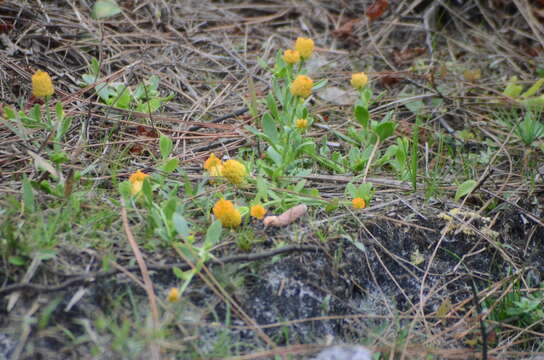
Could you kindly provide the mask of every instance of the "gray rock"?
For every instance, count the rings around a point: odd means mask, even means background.
[[[325,349],[319,353],[316,357],[310,360],[372,360],[372,352],[366,348],[362,346],[352,345],[337,345]]]

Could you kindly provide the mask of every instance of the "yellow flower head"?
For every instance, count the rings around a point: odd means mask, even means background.
[[[214,153],[213,152],[205,162],[203,166],[204,168],[205,169],[209,171],[212,168],[217,166],[222,165],[222,163],[220,159],[216,157]]]
[[[283,59],[286,63],[290,64],[294,64],[299,62],[300,60],[300,53],[296,50],[291,50],[289,49],[284,51]]]
[[[216,165],[218,166],[211,167],[208,171],[208,172],[211,177],[217,177],[222,176],[223,166],[224,165]]]
[[[37,70],[32,76],[32,94],[36,97],[44,97],[53,95],[54,89],[51,77],[48,73],[40,70]]]
[[[312,39],[300,37],[296,39],[295,48],[298,52],[299,52],[302,59],[308,59],[312,55],[314,48],[314,43]]]
[[[148,177],[149,177],[149,175],[144,173],[139,170],[138,170],[129,177],[129,181],[131,185],[131,194],[134,195],[138,194],[141,190],[142,189],[144,180]]]
[[[368,82],[368,76],[363,72],[359,72],[361,73],[356,73],[352,74],[351,80],[351,84],[354,88],[359,89],[363,88]]]
[[[310,77],[303,75],[298,75],[295,79],[291,85],[290,89],[291,93],[295,96],[299,96],[305,98],[311,95],[313,85],[313,81]]]
[[[295,124],[297,128],[301,130],[305,130],[308,126],[308,121],[307,119],[299,118],[301,119],[297,119]]]
[[[263,219],[265,214],[266,214],[266,210],[262,205],[259,204],[251,206],[250,211],[250,215],[258,219]]]
[[[217,201],[213,208],[213,212],[216,217],[221,223],[225,227],[230,228],[234,228],[238,227],[241,223],[241,216],[240,211],[236,209],[231,201],[223,199]]]
[[[181,298],[179,290],[176,288],[171,288],[169,291],[167,298],[167,301],[170,302],[178,302],[180,299]]]
[[[366,203],[364,199],[359,197],[352,199],[352,204],[355,209],[363,209],[366,207]]]
[[[225,162],[222,169],[222,174],[227,180],[233,184],[238,185],[242,184],[245,180],[246,176],[246,169],[244,165],[236,160],[231,159]]]
[[[208,159],[205,162],[203,166],[208,172],[211,177],[218,177],[222,175],[223,164],[222,163],[220,159],[215,156],[216,155],[212,153]]]

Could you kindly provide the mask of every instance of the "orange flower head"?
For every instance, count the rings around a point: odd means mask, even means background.
[[[309,38],[299,37],[298,37],[295,43],[295,49],[299,52],[302,59],[306,59],[310,58],[314,50],[314,44],[313,40]]]
[[[368,76],[363,72],[359,72],[361,73],[356,73],[352,74],[351,80],[351,84],[354,88],[358,89],[362,89],[368,82]]]
[[[144,180],[150,175],[146,174],[139,170],[138,170],[129,177],[129,181],[131,185],[131,194],[134,195],[138,194],[141,190],[142,189]]]
[[[313,80],[309,77],[305,75],[298,75],[295,79],[291,85],[290,90],[292,95],[301,97],[306,98],[311,95],[313,84]]]
[[[222,175],[230,182],[235,185],[241,185],[245,180],[247,174],[245,165],[236,160],[231,159],[226,161],[223,165],[222,171]]]
[[[359,197],[352,199],[352,204],[355,209],[363,209],[366,207],[366,203],[364,199]]]
[[[171,288],[169,291],[167,298],[167,301],[173,303],[173,302],[177,302],[180,300],[181,296],[181,295],[178,289],[176,288]]]
[[[265,214],[266,214],[266,210],[262,205],[258,204],[256,205],[251,206],[250,211],[250,215],[255,218],[262,220],[263,219]]]
[[[213,152],[205,162],[203,166],[205,170],[209,170],[208,171],[212,168],[217,166],[222,165],[222,163],[220,159],[216,157],[214,153]]]
[[[37,70],[32,76],[32,94],[36,97],[44,97],[53,95],[54,91],[52,80],[50,76],[47,72],[41,70]]]
[[[293,50],[289,49],[284,51],[283,59],[286,63],[290,64],[294,64],[299,62],[301,57],[300,58],[300,54],[297,50]]]
[[[221,160],[215,156],[216,155],[212,153],[206,161],[205,161],[203,166],[208,172],[211,177],[218,177],[222,175],[223,164]]]
[[[216,165],[218,166],[211,167],[208,171],[208,172],[211,177],[217,177],[222,176],[223,165]]]
[[[308,127],[308,121],[307,119],[299,118],[301,119],[297,119],[295,125],[298,129],[303,130],[307,129]]]
[[[236,209],[231,201],[223,199],[217,201],[213,208],[213,212],[216,217],[221,223],[225,227],[230,228],[234,228],[238,227],[241,223],[241,216],[240,211]]]

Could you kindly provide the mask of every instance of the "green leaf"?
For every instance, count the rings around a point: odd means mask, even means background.
[[[144,195],[144,196],[149,204],[152,204],[153,202],[152,188],[150,183],[149,178],[145,178],[147,179],[144,179],[142,187],[142,190],[141,190]]]
[[[59,150],[54,152],[50,155],[51,161],[56,164],[59,164],[67,162],[69,159],[68,155],[66,152],[62,151]]]
[[[182,280],[187,281],[189,280],[193,277],[195,273],[193,269],[187,270],[188,271],[183,271],[179,268],[177,267],[173,267],[173,272],[176,277]]]
[[[32,212],[35,210],[35,199],[31,184],[27,177],[23,181],[23,199],[24,207],[25,211]]]
[[[512,76],[514,77],[511,77],[508,83],[508,84],[503,92],[503,94],[510,97],[514,97],[514,98],[519,96],[523,90],[523,86],[518,84],[517,83],[518,80],[516,76]]]
[[[269,93],[266,99],[268,108],[273,117],[274,118],[278,118],[278,110],[277,105],[273,96],[272,93]]]
[[[254,135],[258,137],[260,137],[265,139],[268,141],[270,140],[268,136],[265,135],[265,134],[254,127],[252,126],[245,126],[245,129]]]
[[[370,116],[367,108],[360,104],[355,105],[354,113],[355,117],[358,122],[365,128],[369,125],[368,124]]]
[[[270,114],[271,113],[267,113],[263,115],[262,122],[263,130],[265,135],[267,135],[274,144],[277,143],[278,139],[278,134],[275,122]]]
[[[537,97],[532,97],[524,99],[521,102],[525,107],[534,108],[544,107],[544,95],[541,95]]]
[[[148,90],[151,94],[147,94],[150,96],[156,93],[157,90],[160,82],[160,78],[156,75],[152,75],[149,79],[150,87]]]
[[[258,175],[256,181],[256,185],[257,193],[255,197],[255,201],[258,202],[266,202],[268,199],[267,195],[268,189],[268,185],[265,179],[260,175]]]
[[[404,105],[408,110],[417,115],[418,115],[421,113],[425,106],[423,102],[421,100],[417,100],[415,101],[411,101],[404,104]]]
[[[100,19],[114,16],[121,13],[121,9],[115,1],[116,0],[97,0],[93,7],[92,14],[93,19]]]
[[[298,193],[299,193],[303,190],[305,183],[306,185],[306,180],[304,179],[298,182],[293,189],[293,192]]]
[[[330,213],[338,209],[339,205],[339,200],[337,199],[333,199],[328,202],[327,202],[324,210],[326,211],[324,212]]]
[[[153,98],[148,101],[138,105],[136,109],[137,112],[148,113],[153,113],[157,111],[160,107],[162,103],[161,99],[157,98]]]
[[[64,117],[59,125],[57,132],[57,136],[56,134],[57,139],[61,140],[64,135],[66,134],[70,127],[72,122],[72,118],[70,117]]]
[[[171,158],[162,166],[162,170],[167,173],[171,173],[172,172],[178,167],[179,163],[179,159],[175,158]]]
[[[277,166],[281,166],[283,159],[282,155],[276,151],[273,147],[269,146],[266,151],[267,155],[270,159],[274,161],[274,162]]]
[[[95,78],[99,73],[100,69],[100,64],[97,59],[98,58],[93,57],[91,60],[89,67],[90,72],[91,70],[91,76],[92,74]]]
[[[183,275],[183,271],[178,267],[174,266],[172,269],[172,270],[174,274],[177,278],[182,279]]]
[[[172,217],[176,210],[178,202],[178,198],[176,197],[170,197],[162,206],[163,212],[166,218],[168,219],[172,218]]]
[[[190,235],[189,227],[187,222],[182,215],[176,212],[175,212],[172,217],[172,221],[175,229],[178,234],[183,238],[185,239],[189,237]]]
[[[361,197],[362,198],[368,203],[370,202],[374,194],[373,188],[373,184],[371,182],[367,182],[360,185],[357,190],[357,197]]]
[[[311,156],[320,163],[333,171],[338,174],[347,172],[346,171],[345,167],[344,169],[340,164],[338,164],[331,160],[325,157],[320,156],[315,154],[308,154]]]
[[[51,249],[43,249],[45,250],[40,250],[37,254],[36,252],[35,258],[39,259],[40,260],[49,260],[55,258],[57,254],[55,250]]]
[[[131,185],[128,181],[124,181],[118,184],[120,185],[118,187],[119,191],[124,198],[130,198],[131,194]]]
[[[167,136],[161,134],[159,142],[160,152],[163,159],[166,159],[170,154],[173,148],[173,143],[171,139]]]
[[[24,258],[20,256],[10,256],[8,259],[9,263],[16,266],[22,266],[26,264],[26,262]]]
[[[36,122],[41,122],[41,115],[40,106],[37,104],[35,104],[33,108],[31,110],[29,115],[30,115],[32,119]]]
[[[348,194],[353,198],[358,197],[357,194],[357,190],[353,183],[348,183],[346,187],[346,193]]]
[[[391,122],[382,122],[375,126],[374,129],[375,133],[376,132],[379,137],[381,142],[382,142],[386,139],[392,135],[393,135],[395,127],[395,123]]]
[[[4,109],[4,113],[7,118],[7,119],[11,120],[16,119],[16,114],[14,110],[11,107],[7,106],[6,106],[2,109]]]
[[[60,101],[56,103],[55,109],[56,113],[57,121],[61,121],[63,120],[65,115],[64,111],[62,107],[62,103]]]
[[[205,242],[204,241],[206,247],[211,247],[215,245],[219,242],[221,235],[222,229],[222,225],[220,221],[216,219],[210,226],[207,231],[206,235]]]
[[[475,180],[468,180],[459,185],[455,195],[455,201],[458,201],[461,197],[465,196],[471,192],[475,187],[477,183]]]
[[[318,81],[313,85],[312,90],[313,91],[314,91],[318,90],[322,88],[327,84],[327,80],[325,79],[323,79]]]
[[[122,109],[129,109],[130,101],[131,103],[131,94],[129,88],[124,85],[120,85],[117,89],[118,92],[115,98],[115,102],[111,105]],[[122,92],[119,94],[120,90]]]

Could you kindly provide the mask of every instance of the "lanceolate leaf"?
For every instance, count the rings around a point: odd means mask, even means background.
[[[465,196],[471,192],[475,187],[477,183],[475,180],[468,180],[459,185],[455,195],[455,200],[458,201],[461,197]]]

